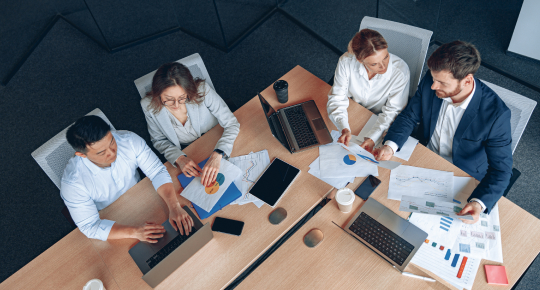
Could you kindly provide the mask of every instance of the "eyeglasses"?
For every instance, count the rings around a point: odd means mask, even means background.
[[[170,107],[174,106],[176,103],[177,101],[179,105],[180,104],[185,103],[185,102],[188,98],[187,95],[183,95],[183,96],[176,100],[170,100],[162,102],[163,104],[164,105]]]

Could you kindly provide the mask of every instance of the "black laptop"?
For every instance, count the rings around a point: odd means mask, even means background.
[[[263,98],[261,94],[258,94],[262,106],[272,133],[275,138],[279,140],[282,145],[292,153],[294,153],[331,143],[333,140],[327,127],[314,101],[312,100],[302,103],[283,108],[276,112],[269,103]]]

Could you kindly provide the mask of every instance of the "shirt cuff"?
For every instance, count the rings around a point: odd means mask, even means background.
[[[383,144],[388,146],[391,147],[394,152],[394,154],[396,153],[398,149],[398,145],[394,142],[390,140],[388,140]]]
[[[164,165],[163,168],[152,180],[153,187],[154,187],[157,192],[157,189],[164,184],[168,183],[172,183],[172,180],[170,175],[166,169]]]
[[[481,200],[476,198],[473,198],[469,201],[472,202],[476,202],[480,204],[482,208],[482,212],[484,212],[486,210],[486,206],[485,205]]]
[[[376,130],[372,132],[371,131],[364,137],[372,139],[375,144],[377,144],[382,135],[383,132],[379,130]],[[393,146],[392,149],[394,149]],[[395,154],[395,149],[394,152]]]
[[[343,120],[339,120],[341,121],[336,122],[336,126],[338,129],[339,133],[342,133],[343,129],[349,129],[350,132],[350,127],[348,121]]]
[[[97,239],[99,239],[103,241],[106,241],[111,230],[113,225],[116,222],[109,220],[104,220],[101,220],[95,235]]]

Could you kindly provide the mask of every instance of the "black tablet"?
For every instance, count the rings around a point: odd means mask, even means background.
[[[269,166],[258,179],[249,192],[272,207],[276,205],[288,188],[299,174],[300,170],[277,158],[276,157]]]

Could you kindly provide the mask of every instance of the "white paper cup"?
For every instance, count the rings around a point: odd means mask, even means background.
[[[337,202],[339,208],[343,213],[347,213],[351,211],[352,209],[353,203],[355,199],[355,195],[353,191],[351,189],[347,188],[342,188],[337,191],[335,198]]]
[[[88,281],[84,287],[83,286],[83,290],[106,290],[101,280],[97,279],[93,279],[89,281]]]

